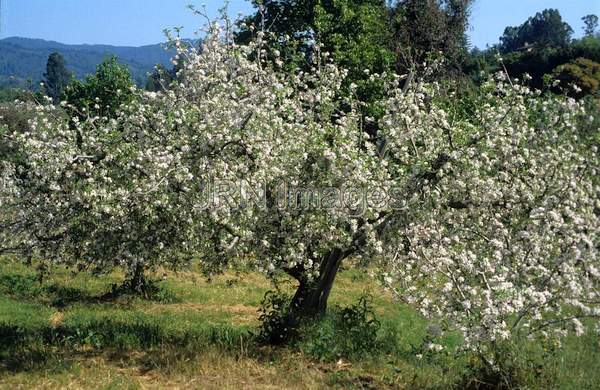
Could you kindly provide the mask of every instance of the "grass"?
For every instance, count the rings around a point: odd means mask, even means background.
[[[381,323],[378,338],[381,348],[362,358],[332,357],[327,342],[335,339],[337,330],[331,321],[315,326],[306,340],[293,347],[268,347],[257,342],[259,306],[264,294],[273,287],[270,281],[255,273],[228,273],[207,281],[193,270],[176,273],[162,271],[153,276],[161,280],[158,298],[151,301],[128,297],[111,300],[99,299],[123,278],[118,272],[98,277],[57,269],[41,283],[32,269],[5,259],[0,262],[0,388],[99,388],[103,389],[174,388],[225,389],[231,388],[292,389],[348,388],[365,389],[398,388],[442,388],[459,387],[469,375],[469,355],[450,353],[416,358],[425,338],[427,323],[414,311],[393,301],[363,270],[342,270],[332,292],[331,308],[353,306],[366,291],[373,295],[373,308]],[[600,346],[597,337],[590,335],[582,338],[569,338],[558,352],[551,354],[538,345],[521,346],[523,356],[535,362],[523,376],[524,388],[600,388]],[[460,342],[458,336],[452,334],[440,340],[450,351]],[[283,280],[281,289],[292,292],[292,282]]]

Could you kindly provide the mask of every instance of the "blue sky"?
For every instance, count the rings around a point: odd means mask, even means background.
[[[170,27],[184,26],[185,36],[192,36],[192,32],[202,21],[196,16],[192,15],[186,7],[189,3],[202,4],[199,0],[0,0],[2,4],[2,26],[0,37],[19,36],[59,41],[65,43],[98,43],[136,46],[155,43],[163,41],[162,29]],[[483,48],[488,44],[496,43],[505,26],[520,24],[536,12],[546,8],[557,8],[575,31],[575,37],[581,36],[582,30],[581,16],[594,13],[600,16],[600,0],[476,0],[473,9],[469,34],[473,45]],[[229,4],[230,13],[234,16],[239,12],[247,14],[253,9],[247,0],[231,0]],[[205,0],[206,7],[213,16],[218,8],[224,3],[220,0]]]

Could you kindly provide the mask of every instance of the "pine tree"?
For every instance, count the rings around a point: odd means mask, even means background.
[[[46,71],[44,75],[44,88],[47,95],[52,98],[56,104],[60,99],[63,91],[71,78],[71,73],[66,69],[64,57],[59,53],[55,52],[50,55],[47,62]]]

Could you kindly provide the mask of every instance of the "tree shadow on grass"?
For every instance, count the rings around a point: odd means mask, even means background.
[[[64,365],[65,360],[96,354],[104,354],[108,351],[113,351],[115,356],[121,356],[131,351],[172,350],[187,351],[197,354],[210,347],[233,352],[254,343],[254,336],[249,328],[207,323],[201,327],[183,330],[166,329],[158,324],[139,319],[124,320],[105,317],[78,323],[26,328],[21,326],[0,323],[0,373],[7,372],[36,371],[59,364]],[[151,359],[155,364],[168,363],[169,359]]]
[[[34,275],[12,274],[2,274],[0,277],[0,292],[16,299],[31,301],[48,305],[57,308],[63,308],[73,304],[99,304],[113,302],[118,300],[139,298],[140,296],[119,288],[115,285],[108,291],[99,295],[94,295],[84,289],[71,287],[62,285],[56,282],[40,282],[39,278]],[[147,300],[166,303],[173,303],[178,301],[177,296],[163,286],[154,283],[151,295],[144,297]]]

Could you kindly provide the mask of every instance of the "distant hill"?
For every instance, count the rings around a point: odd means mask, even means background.
[[[149,72],[151,72],[156,64],[161,64],[168,67],[174,52],[165,50],[160,44],[136,47],[101,45],[69,45],[51,41],[14,37],[0,40],[0,86],[27,86],[27,80],[31,80],[35,87],[42,79],[48,57],[52,52],[59,52],[64,56],[67,68],[80,78],[95,71],[96,65],[102,62],[105,57],[113,55],[117,56],[120,62],[128,66],[135,81],[138,85],[144,85]]]

